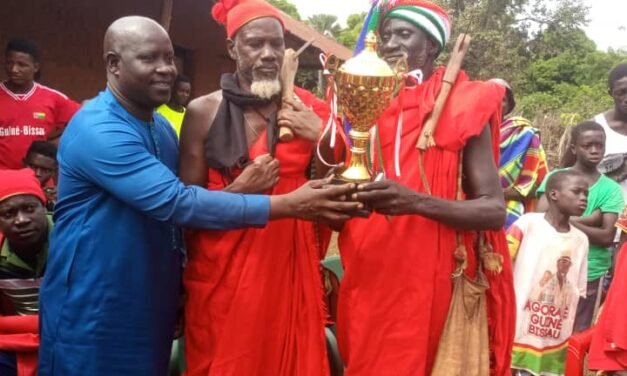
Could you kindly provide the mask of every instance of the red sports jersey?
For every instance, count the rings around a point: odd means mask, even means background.
[[[17,169],[22,168],[22,160],[31,143],[36,140],[46,140],[51,131],[64,127],[80,106],[63,94],[57,91],[40,84],[35,83],[30,91],[24,94],[16,94],[10,91],[4,84],[0,82],[0,169]]]

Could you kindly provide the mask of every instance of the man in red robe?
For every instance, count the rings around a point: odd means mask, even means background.
[[[490,368],[493,375],[508,375],[515,320],[515,306],[511,266],[502,229],[505,218],[505,210],[495,162],[498,158],[500,109],[503,89],[491,83],[473,82],[462,72],[455,83],[434,135],[436,145],[423,153],[424,167],[422,172],[417,142],[423,125],[434,108],[435,99],[442,85],[444,70],[433,63],[449,38],[451,23],[446,11],[432,2],[419,0],[380,1],[377,18],[373,17],[380,41],[379,52],[392,67],[400,57],[406,57],[412,77],[423,76],[424,82],[407,86],[390,105],[378,121],[380,147],[374,158],[375,168],[386,173],[386,180],[361,185],[354,198],[369,205],[376,212],[366,219],[353,219],[347,222],[341,232],[339,242],[345,273],[340,288],[338,315],[338,335],[340,350],[346,364],[346,376],[392,375],[397,376],[431,375],[439,343],[451,301],[452,289],[451,275],[456,267],[454,252],[458,246],[457,233],[466,247],[468,260],[466,274],[473,278],[477,269],[476,246],[480,231],[492,248],[489,264],[484,257],[483,268],[490,286],[487,293]],[[456,200],[459,177],[463,183],[463,200]],[[402,128],[397,122],[402,113]],[[430,192],[423,183],[423,177],[428,183]],[[463,174],[459,176],[460,162]]]
[[[330,232],[321,232],[318,224],[301,220],[285,219],[269,223],[265,228],[230,231],[188,231],[187,242],[189,259],[184,272],[184,284],[187,295],[185,311],[185,346],[188,376],[213,375],[323,376],[328,374],[324,329],[325,313],[319,263],[327,248]],[[211,11],[215,19],[226,26],[228,54],[236,63],[236,73],[222,75],[220,90],[194,100],[190,103],[183,123],[180,144],[180,177],[186,183],[230,192],[282,194],[292,191],[305,183],[323,119],[328,117],[327,106],[305,90],[295,88],[296,99],[282,104],[279,74],[285,50],[283,22],[278,11],[263,1],[219,1]],[[296,137],[290,142],[277,142],[278,126],[288,126]]]

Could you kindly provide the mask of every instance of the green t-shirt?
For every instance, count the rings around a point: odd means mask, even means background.
[[[600,209],[602,213],[614,213],[619,214],[623,211],[625,204],[621,186],[613,180],[602,174],[598,180],[589,188],[588,201],[587,207],[582,216],[588,216],[595,210]],[[588,258],[588,281],[593,281],[603,276],[611,266],[611,257],[609,249],[605,247],[590,244]],[[543,182],[537,190],[538,197],[545,192],[545,187],[549,177],[555,172],[560,170],[554,170],[546,176]]]

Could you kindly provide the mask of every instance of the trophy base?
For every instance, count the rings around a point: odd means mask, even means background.
[[[366,166],[362,165],[351,165],[341,170],[334,176],[333,181],[339,184],[351,183],[358,184],[370,182],[374,181],[374,178],[371,172]]]

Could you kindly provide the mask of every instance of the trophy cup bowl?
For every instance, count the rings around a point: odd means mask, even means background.
[[[361,183],[373,180],[373,172],[369,167],[367,152],[370,136],[369,132],[381,114],[385,111],[402,81],[401,76],[397,73],[382,59],[376,54],[376,36],[372,32],[367,35],[365,42],[365,48],[361,53],[345,62],[334,75],[337,86],[337,96],[344,117],[350,122],[351,128],[348,134],[352,144],[350,148],[348,162],[337,174],[334,180],[338,183],[350,182],[355,183]]]

